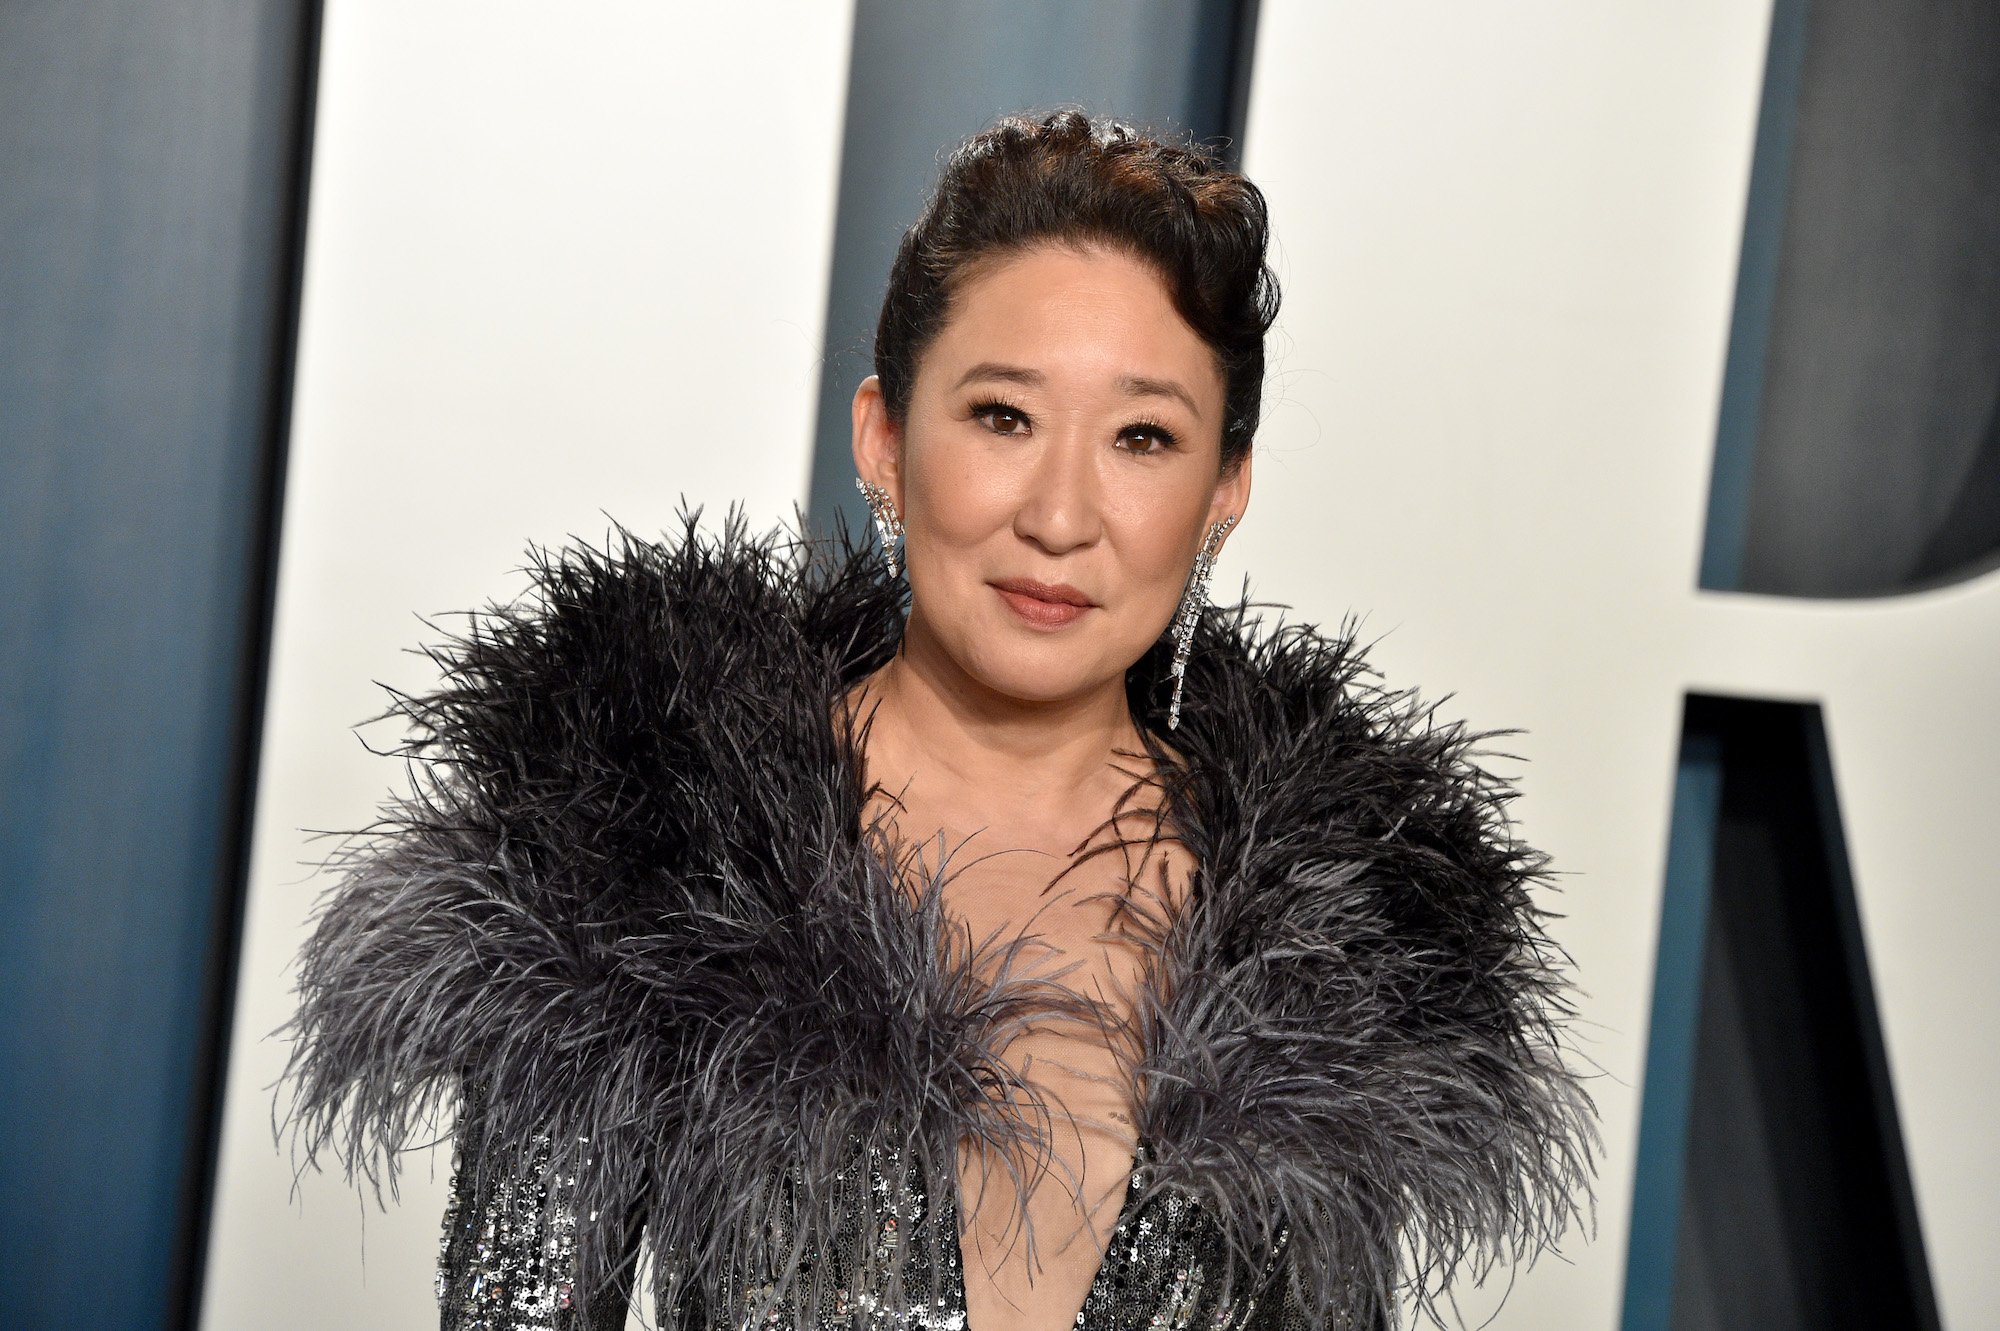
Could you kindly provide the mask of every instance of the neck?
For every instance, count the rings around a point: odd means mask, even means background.
[[[879,703],[870,743],[892,771],[934,773],[956,789],[978,793],[979,801],[990,808],[996,799],[1015,807],[1060,807],[1083,792],[1103,784],[1115,750],[1143,751],[1128,709],[1123,678],[1114,678],[1075,696],[1045,701],[1020,699],[989,688],[965,672],[913,616],[897,654],[863,684],[862,712]]]

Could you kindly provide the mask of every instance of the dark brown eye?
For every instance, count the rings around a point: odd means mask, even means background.
[[[1147,456],[1169,451],[1178,446],[1178,441],[1175,435],[1164,427],[1153,423],[1136,423],[1126,428],[1120,439],[1139,441],[1137,446],[1127,444],[1126,451],[1142,456]]]
[[[1006,436],[1024,433],[1027,425],[1027,418],[1018,410],[1001,402],[986,402],[975,405],[972,410],[973,418],[984,421],[995,433]]]

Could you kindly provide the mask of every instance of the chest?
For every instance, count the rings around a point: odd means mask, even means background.
[[[927,868],[946,870],[943,905],[953,925],[989,971],[1006,955],[1014,970],[1048,978],[1084,1001],[1089,1016],[1053,1015],[1020,1028],[997,1052],[1006,1072],[994,1093],[1009,1109],[1048,1123],[1048,1157],[1032,1161],[997,1158],[970,1141],[960,1144],[956,1216],[964,1262],[964,1296],[972,1328],[1070,1326],[1106,1262],[1140,1146],[1135,1131],[1138,997],[1150,981],[1151,940],[1185,895],[1186,849],[1155,834],[1157,822],[1135,832],[1130,820],[1102,819],[1082,826],[1057,820],[1011,820],[972,826],[961,813],[904,802],[894,818],[897,839],[926,846]]]
[[[1090,1019],[1053,1017],[1022,1027],[1004,1047],[1004,1060],[1029,1089],[1056,1093],[1068,1108],[1094,1110],[1129,1125],[1127,1110],[1138,1088],[1119,1073],[1138,1055],[1136,1021],[1141,995],[1153,981],[1158,941],[1185,901],[1192,863],[1184,845],[1161,832],[1157,817],[1107,818],[994,819],[977,822],[960,810],[910,800],[899,803],[889,820],[892,836],[906,847],[919,847],[913,879],[942,872],[944,912],[985,979],[995,979],[1003,964],[1015,974],[1047,979],[1089,1005]],[[907,887],[914,901],[920,890],[914,880]]]

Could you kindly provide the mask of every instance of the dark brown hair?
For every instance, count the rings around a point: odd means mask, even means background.
[[[1268,223],[1265,199],[1256,186],[1199,143],[1165,141],[1118,120],[1093,118],[1068,107],[1040,117],[1006,116],[953,149],[923,210],[901,239],[878,321],[873,355],[889,416],[899,426],[906,420],[917,364],[948,318],[953,293],[974,265],[1042,243],[1103,244],[1127,253],[1158,271],[1179,314],[1215,352],[1226,385],[1220,457],[1225,474],[1246,457],[1260,417],[1265,335],[1279,310],[1278,282],[1266,260]]]

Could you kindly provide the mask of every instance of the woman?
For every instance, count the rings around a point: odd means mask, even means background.
[[[721,532],[542,557],[533,594],[439,651],[446,684],[397,706],[417,727],[418,788],[352,856],[305,952],[293,1069],[302,1139],[376,1178],[432,1111],[457,1102],[456,1157],[437,1290],[446,1328],[617,1326],[642,1270],[665,1327],[1368,1327],[1559,1238],[1588,1189],[1589,1103],[1557,1054],[1563,982],[1530,895],[1546,859],[1510,835],[1505,787],[1469,761],[1472,737],[1374,685],[1354,639],[1205,609],[1208,568],[1247,506],[1266,332],[1277,310],[1260,193],[1203,153],[1070,112],[1004,120],[959,148],[899,250],[854,417],[854,458],[883,543],[747,536],[735,510]]]

